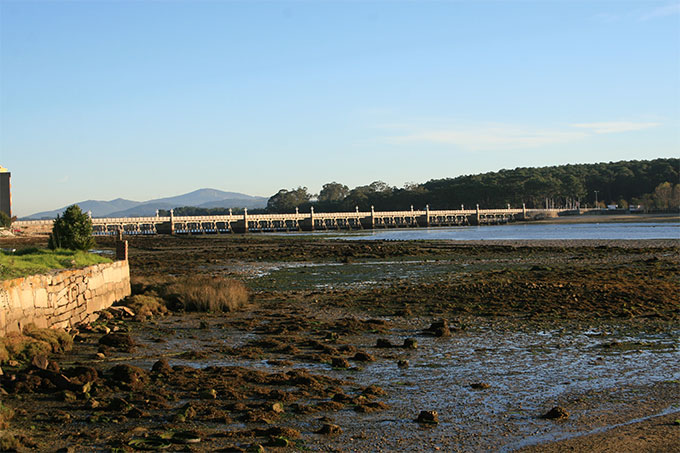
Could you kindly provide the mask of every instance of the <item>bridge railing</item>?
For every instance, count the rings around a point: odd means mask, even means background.
[[[492,217],[506,218],[521,214],[532,216],[543,214],[550,216],[569,210],[557,208],[545,209],[505,208],[495,209],[477,209],[468,209],[432,210],[428,209],[389,211],[378,211],[314,212],[304,212],[273,214],[251,214],[246,212],[235,214],[204,216],[158,216],[111,218],[93,218],[92,221],[98,233],[110,234],[114,231],[122,230],[128,234],[136,234],[154,232],[163,225],[170,225],[170,232],[176,226],[178,231],[232,231],[246,228],[251,231],[268,231],[272,229],[307,228],[322,225],[351,225],[356,226],[369,225],[373,222],[382,225],[413,224],[412,219],[417,218],[421,226],[430,224],[435,225],[458,224],[461,217],[487,221]],[[12,226],[19,230],[49,232],[54,221],[50,220],[16,221]]]

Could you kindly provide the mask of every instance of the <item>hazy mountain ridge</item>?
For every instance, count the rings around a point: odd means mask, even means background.
[[[94,200],[88,200],[71,204],[78,204],[84,212],[91,211],[93,217],[130,217],[151,216],[155,215],[157,209],[170,209],[182,206],[238,208],[246,207],[250,209],[265,208],[268,198],[233,192],[228,192],[207,188],[172,197],[167,197],[140,202],[118,198],[110,201]],[[52,219],[63,212],[67,206],[58,209],[40,212],[24,217],[24,219]]]

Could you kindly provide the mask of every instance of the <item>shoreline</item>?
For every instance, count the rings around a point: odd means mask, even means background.
[[[537,223],[541,224],[566,223],[640,223],[680,223],[680,214],[676,213],[642,214],[632,214],[610,213],[604,211],[601,213],[587,213],[579,215],[561,216],[553,218],[543,219],[524,222],[522,223]]]

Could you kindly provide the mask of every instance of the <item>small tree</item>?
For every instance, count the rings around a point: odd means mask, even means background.
[[[93,247],[95,243],[92,237],[92,222],[88,215],[82,212],[78,205],[72,205],[67,208],[61,217],[58,215],[54,222],[53,228],[49,238],[48,245],[49,249],[63,248],[77,250],[87,250]]]
[[[8,228],[11,226],[12,220],[4,211],[0,211],[0,227],[3,227]]]

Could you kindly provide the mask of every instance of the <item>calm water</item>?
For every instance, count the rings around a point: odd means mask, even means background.
[[[509,224],[505,225],[429,228],[397,229],[365,231],[357,232],[319,232],[306,234],[324,235],[333,238],[359,240],[457,240],[463,241],[476,240],[578,240],[582,239],[605,240],[672,239],[680,239],[680,223],[584,223],[582,224]]]

